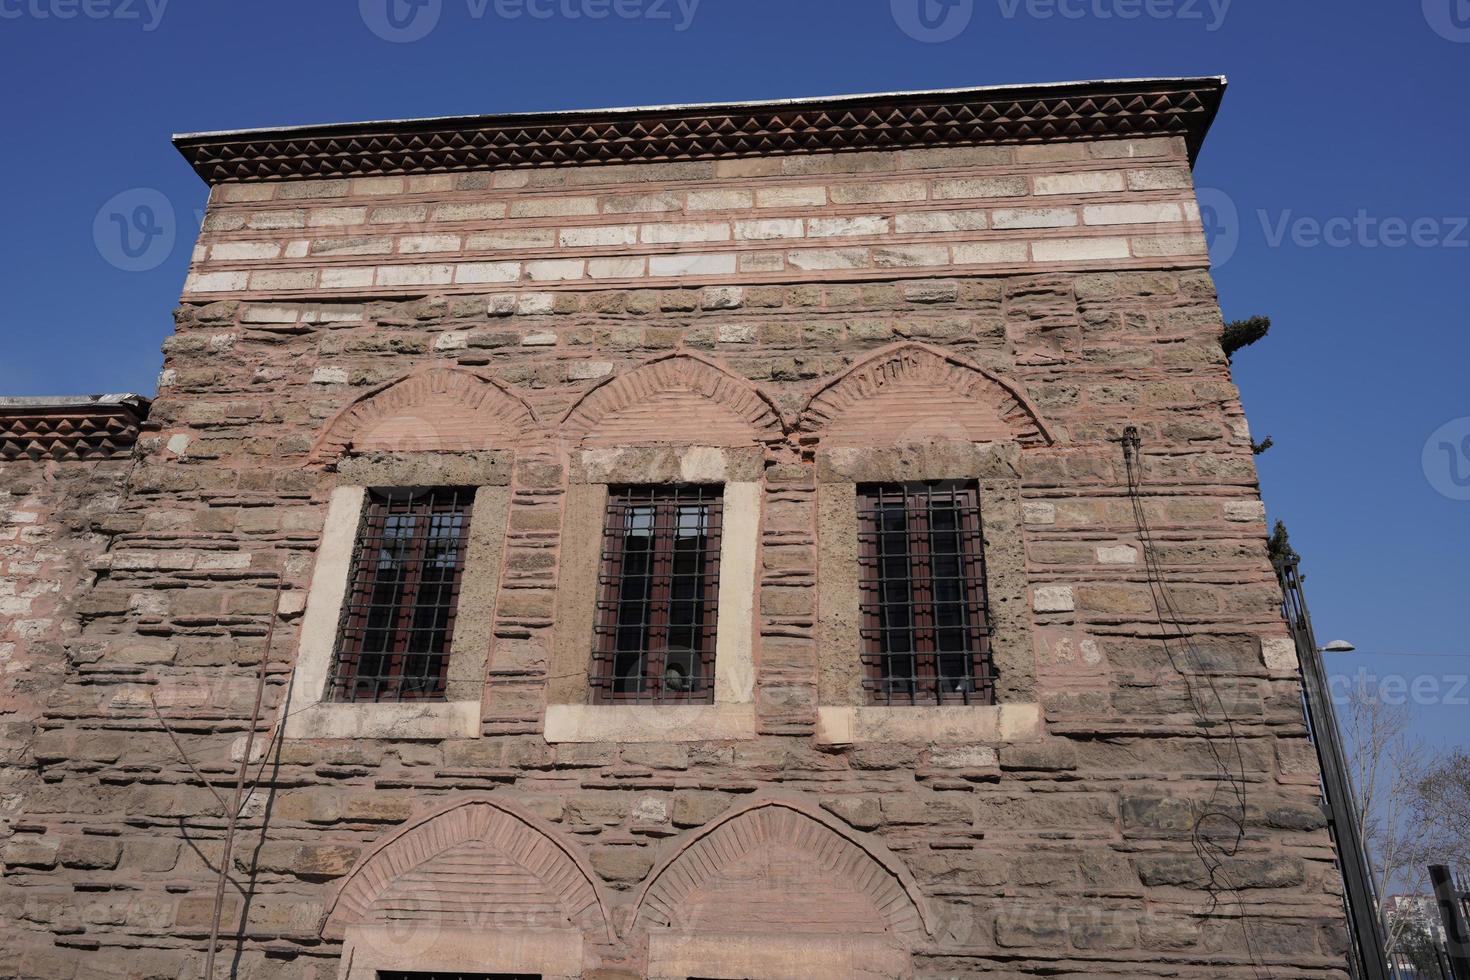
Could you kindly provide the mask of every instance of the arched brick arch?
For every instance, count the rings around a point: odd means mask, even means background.
[[[611,377],[588,391],[567,411],[560,430],[576,446],[644,445],[693,442],[714,446],[745,446],[784,439],[782,417],[773,400],[746,379],[699,355],[682,352],[657,357],[627,372]]]
[[[632,926],[648,930],[669,929],[684,934],[715,933],[865,935],[895,939],[909,947],[934,930],[933,914],[909,872],[883,845],[859,833],[824,812],[801,803],[762,798],[733,809],[690,835],[648,878],[638,898]]]
[[[601,885],[581,855],[565,843],[550,825],[512,805],[489,797],[460,801],[417,818],[374,844],[337,886],[324,912],[320,932],[325,939],[341,939],[350,926],[419,921],[446,928],[463,927],[492,930],[498,925],[520,929],[576,926],[610,941],[613,936]]]
[[[536,422],[534,413],[527,403],[495,380],[462,368],[436,367],[422,369],[367,393],[333,417],[322,432],[311,455],[314,461],[331,461],[348,452],[357,454],[375,451],[466,451],[508,447],[518,441]]]
[[[1015,441],[1023,446],[1049,445],[1055,441],[1039,413],[1017,386],[957,354],[917,342],[905,342],[876,351],[821,387],[809,401],[800,420],[801,431],[815,434],[827,446],[858,446],[926,441],[940,437],[969,442]]]

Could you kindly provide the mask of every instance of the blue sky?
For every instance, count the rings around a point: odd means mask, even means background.
[[[1269,513],[1287,520],[1304,565],[1319,639],[1348,638],[1366,652],[1332,662],[1340,674],[1360,670],[1416,700],[1418,730],[1437,743],[1470,745],[1470,642],[1466,636],[1470,494],[1470,203],[1465,92],[1470,85],[1470,5],[1464,0],[1332,3],[1190,0],[412,0],[390,17],[384,1],[206,3],[159,0],[0,0],[0,80],[4,86],[5,300],[0,310],[0,394],[152,390],[206,193],[167,141],[170,133],[357,119],[757,98],[1111,77],[1227,73],[1232,85],[1197,169],[1219,263],[1216,274],[1227,318],[1265,312],[1276,320],[1272,337],[1236,356],[1236,374],[1255,433],[1277,443],[1259,462]],[[164,231],[130,256],[108,223],[118,200],[134,225]]]

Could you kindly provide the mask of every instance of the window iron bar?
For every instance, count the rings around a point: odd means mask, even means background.
[[[874,704],[994,704],[996,679],[991,648],[993,632],[988,601],[982,524],[977,484],[963,481],[928,481],[907,483],[864,484],[859,487],[860,629],[865,690]]]
[[[354,702],[392,702],[445,699],[447,668],[465,564],[474,488],[369,490],[356,546],[349,592],[340,627],[330,693],[332,700]]]
[[[719,486],[610,486],[605,517],[595,620],[592,682],[595,703],[712,703],[723,493]]]

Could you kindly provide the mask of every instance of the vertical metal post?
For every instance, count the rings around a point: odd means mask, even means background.
[[[1436,901],[1444,927],[1445,937],[1444,945],[1450,965],[1452,980],[1470,980],[1470,932],[1467,928],[1465,909],[1466,894],[1462,892],[1456,883],[1448,867],[1441,865],[1429,866],[1430,879],[1435,891]]]
[[[1389,980],[1386,945],[1375,898],[1370,866],[1356,817],[1356,807],[1337,720],[1320,653],[1308,613],[1296,556],[1277,558],[1275,564],[1283,593],[1283,614],[1291,628],[1301,666],[1305,712],[1312,739],[1317,750],[1330,828],[1335,841],[1344,884],[1355,974],[1369,980]]]

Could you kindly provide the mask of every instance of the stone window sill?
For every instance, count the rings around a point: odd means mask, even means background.
[[[637,705],[550,705],[545,712],[544,738],[549,743],[636,743],[725,741],[754,739],[756,727],[754,705],[747,703],[717,703],[712,705],[674,706]]]
[[[983,706],[908,707],[904,706],[827,706],[818,708],[816,739],[820,745],[845,745],[877,742],[939,744],[993,744],[1038,740],[1042,735],[1041,711],[1039,704],[1003,704]]]
[[[431,740],[478,738],[481,732],[481,705],[479,701],[448,702],[358,703],[318,703],[292,713],[286,720],[285,738]]]

